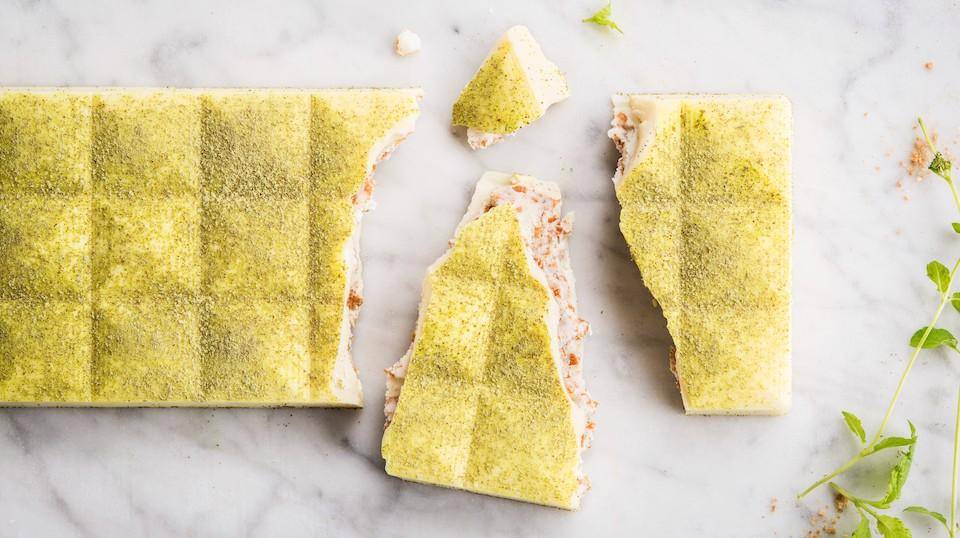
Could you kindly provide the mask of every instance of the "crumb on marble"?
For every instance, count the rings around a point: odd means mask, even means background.
[[[840,520],[840,516],[847,507],[847,499],[839,494],[834,497],[833,505],[827,505],[821,508],[816,512],[810,515],[809,520],[809,524],[811,528],[806,535],[807,538],[820,538],[825,535],[836,535],[838,531],[837,527]]]
[[[928,71],[932,71],[934,67],[934,62],[932,61],[928,61],[923,64],[924,69]]]
[[[811,526],[818,527],[822,523],[826,516],[826,512],[827,508],[825,507],[810,515],[809,522]]]
[[[932,157],[931,152],[922,135],[915,134],[912,148],[909,159],[906,164],[906,168],[909,175],[918,181],[922,181],[931,173],[927,167]],[[936,144],[938,137],[937,132],[930,132],[931,140]]]
[[[396,54],[400,56],[408,56],[416,53],[420,51],[422,45],[420,37],[415,33],[408,29],[404,29],[396,38],[394,44]]]

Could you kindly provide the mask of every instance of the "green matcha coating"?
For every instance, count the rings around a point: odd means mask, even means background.
[[[416,93],[404,90],[0,90],[0,402],[18,405],[359,405],[360,401],[342,401],[335,395],[333,374],[343,322],[347,278],[343,247],[354,231],[357,210],[353,198],[367,179],[373,145],[399,123],[417,115]]]
[[[469,127],[483,132],[502,134],[512,133],[538,119],[543,113],[541,106],[528,81],[523,68],[509,41],[503,41],[488,57],[474,77],[463,90],[460,96],[453,106],[453,124]]]

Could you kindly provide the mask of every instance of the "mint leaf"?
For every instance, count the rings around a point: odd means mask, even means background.
[[[886,437],[874,445],[870,450],[864,454],[867,455],[889,448],[907,446],[911,446],[915,444],[917,439],[916,429],[912,422],[908,421],[908,424],[911,430],[911,437],[907,438],[901,437]]]
[[[912,445],[916,440],[911,438],[895,437],[888,437],[875,444],[871,453],[890,448],[906,446]]]
[[[953,230],[957,233],[960,234],[960,222],[953,222],[952,225]]]
[[[861,518],[859,523],[857,527],[852,534],[850,538],[872,538],[872,533],[870,527],[870,523],[867,517],[861,512]]]
[[[904,509],[905,512],[911,512],[925,515],[934,519],[940,522],[949,533],[949,526],[946,520],[945,516],[937,512],[932,511],[920,506],[911,506]]]
[[[883,538],[912,538],[912,535],[910,531],[901,520],[891,516],[881,515],[877,515],[877,526]]]
[[[891,504],[899,498],[901,493],[902,488],[908,477],[913,458],[916,445],[915,441],[916,437],[916,430],[912,423],[910,423],[911,433],[911,437],[914,441],[906,452],[902,452],[898,461],[891,471],[886,493],[883,498],[876,501],[862,501],[866,504],[883,509],[889,508]]]
[[[933,328],[930,332],[927,338],[923,343],[923,349],[930,349],[942,346],[947,346],[957,351],[958,341],[948,330],[940,328]],[[923,327],[915,332],[910,339],[910,346],[915,347],[919,346],[923,335],[927,328]]]
[[[956,292],[951,295],[950,301],[953,307],[959,312],[960,312],[960,292]]]
[[[946,292],[950,282],[950,271],[945,265],[938,261],[935,260],[928,263],[926,267],[927,276],[934,282],[938,290],[942,293]]]
[[[852,413],[846,411],[842,411],[842,414],[847,425],[852,432],[860,439],[862,444],[866,442],[866,435],[860,419]]]
[[[952,165],[950,161],[945,158],[940,152],[936,152],[932,161],[928,168],[937,175],[945,179],[950,180],[951,170]]]
[[[623,34],[623,32],[615,22],[611,19],[612,11],[612,6],[610,1],[608,4],[589,17],[582,20],[582,22],[586,22],[604,26]]]

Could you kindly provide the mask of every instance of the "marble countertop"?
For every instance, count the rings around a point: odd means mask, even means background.
[[[514,2],[250,2],[5,0],[0,3],[0,85],[241,86],[422,86],[426,93],[417,131],[377,173],[377,209],[366,216],[362,243],[366,298],[353,347],[367,396],[364,410],[0,410],[0,536],[507,536],[802,536],[823,526],[809,521],[832,500],[824,489],[797,504],[797,491],[857,450],[840,419],[840,409],[855,411],[875,428],[910,351],[905,342],[914,329],[926,323],[937,301],[923,271],[927,260],[960,256],[949,222],[957,219],[946,187],[939,180],[911,180],[897,162],[910,157],[915,115],[924,114],[950,147],[960,134],[960,9],[955,2],[850,1],[614,2],[623,37],[579,22],[602,4],[601,0]],[[477,179],[487,169],[520,171],[559,182],[577,221],[571,247],[584,316],[594,324],[585,359],[588,387],[600,402],[594,446],[584,458],[593,486],[576,514],[404,482],[384,475],[381,456],[383,369],[400,357],[410,341],[424,269],[443,252]],[[618,155],[606,135],[610,93],[623,90],[654,92],[769,92],[789,95],[794,105],[794,407],[781,418],[685,417],[667,365],[668,335],[617,228],[618,209],[610,179]],[[509,142],[474,154],[450,127],[450,105],[499,34],[512,24],[527,24],[548,55],[568,74],[573,96]],[[903,504],[922,504],[948,512],[953,412],[960,364],[943,352],[922,355],[892,422],[891,432],[905,433],[907,417],[920,428],[920,445]],[[406,26],[421,35],[422,53],[403,59],[392,53],[392,39]],[[846,480],[866,492],[882,490],[887,468],[879,464]],[[907,517],[917,536],[936,535],[923,520]],[[957,313],[947,312],[943,326],[959,326]],[[839,521],[840,529],[853,528],[849,510]]]

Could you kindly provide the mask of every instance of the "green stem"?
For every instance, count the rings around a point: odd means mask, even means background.
[[[857,498],[838,484],[830,481],[829,486],[833,489],[838,493],[855,504],[859,511],[860,507],[859,504],[855,502]]]
[[[887,408],[883,419],[876,433],[866,447],[845,463],[832,472],[824,476],[799,494],[797,498],[802,498],[815,489],[843,473],[855,465],[865,457],[873,453],[873,449],[880,440],[890,419],[904,387],[905,382],[917,359],[930,333],[936,324],[950,298],[950,289],[955,275],[960,265],[960,259],[958,259],[950,273],[950,277],[945,290],[941,295],[940,301],[932,320],[923,333],[919,342],[911,355],[898,383],[894,394]]]
[[[960,390],[958,390],[958,397],[957,410],[955,422],[955,431],[954,440],[952,486],[951,491],[950,525],[948,530],[950,538],[954,538],[956,530],[956,511],[957,501],[958,467],[960,467]]]
[[[918,118],[918,123],[921,129],[923,135],[928,145],[931,149],[934,154],[938,153],[937,152],[936,148],[933,142],[929,136],[922,118]]]
[[[947,181],[950,186],[954,196],[954,200],[959,210],[960,210],[960,198],[957,197],[957,192],[952,180],[952,170],[948,168],[943,175],[939,172],[935,171],[935,173]],[[936,156],[939,154],[932,140],[929,136],[922,118],[918,118],[918,122],[925,140],[932,152]]]
[[[799,500],[815,489],[843,473],[874,452],[875,447],[881,439],[905,385],[906,380],[931,332],[938,321],[946,305],[950,300],[950,289],[957,271],[960,266],[959,258],[951,270],[945,291],[941,294],[940,301],[932,320],[927,326],[909,359],[876,433],[868,444],[852,458],[832,472],[824,476],[796,496]],[[960,466],[960,394],[958,394],[958,402],[954,446],[954,467],[952,491],[950,538],[955,538],[956,518],[957,473]],[[960,195],[952,179],[952,174],[948,171],[943,177],[950,188],[955,205],[960,213]],[[925,127],[922,118],[917,119],[924,137],[931,150],[937,155],[937,150]],[[842,488],[831,482],[831,487],[846,495]],[[867,508],[871,514],[875,514]]]
[[[864,452],[862,451],[832,472],[824,476],[797,495],[798,500],[802,498],[825,483],[842,474],[859,462],[864,456]],[[832,486],[836,487],[833,483]]]
[[[914,350],[900,379],[894,394],[888,406],[883,419],[875,435],[868,446],[873,446],[879,441],[883,434],[902,391],[908,375],[912,369],[929,334],[936,324],[946,305],[949,301],[950,293],[950,287],[955,273],[960,265],[959,259],[950,273],[950,279],[946,290],[942,295],[941,300],[931,322],[926,328],[922,336],[918,345]]]
[[[842,496],[852,503],[862,517],[865,516],[864,510],[878,520],[879,514],[862,501],[862,500],[834,482],[830,482],[829,486]]]
[[[912,368],[929,334],[936,324],[946,305],[950,299],[950,289],[955,275],[960,265],[960,259],[958,259],[951,270],[949,279],[945,290],[942,294],[936,311],[931,322],[926,328],[905,369],[899,381],[895,392],[887,409],[883,419],[874,437],[869,446],[875,445],[880,439],[890,418],[904,386],[906,379]]]
[[[952,193],[953,199],[959,211],[960,211],[960,196],[958,196],[958,192],[956,187],[953,181],[949,178],[945,178],[950,188]]]
[[[879,520],[879,515],[876,511],[865,505],[863,505],[862,508],[876,519]]]

